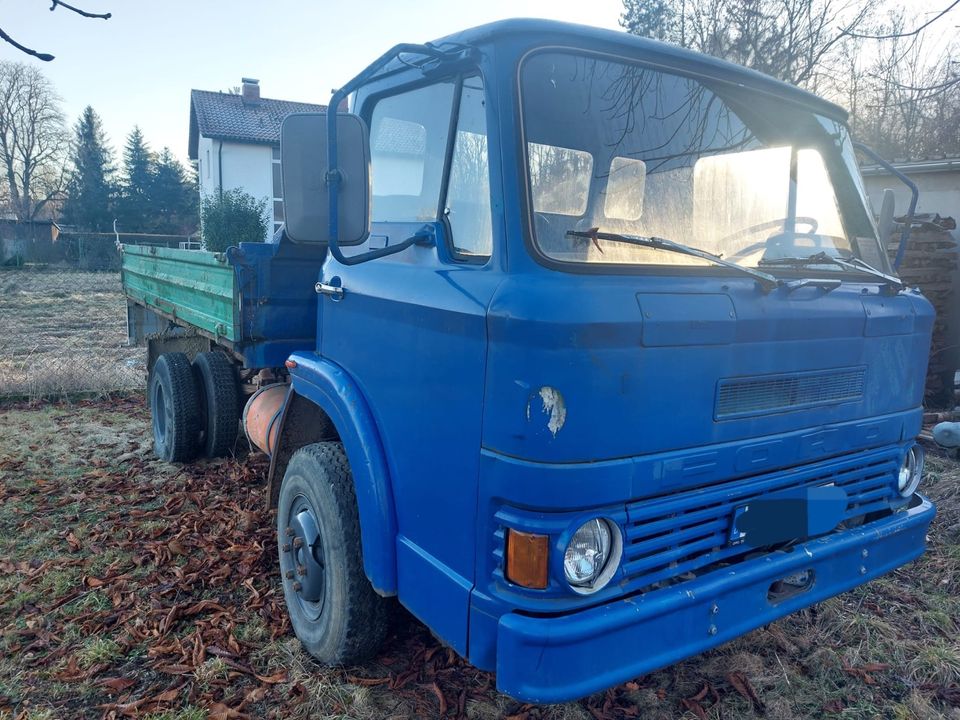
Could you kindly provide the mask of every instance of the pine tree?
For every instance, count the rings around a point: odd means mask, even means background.
[[[198,193],[194,182],[189,178],[184,167],[173,155],[168,148],[164,148],[156,160],[150,196],[151,206],[150,212],[154,222],[154,228],[157,232],[171,234],[190,234],[196,230],[198,219]]]
[[[114,213],[115,188],[113,180],[114,171],[112,154],[104,134],[100,118],[91,106],[87,106],[75,126],[71,160],[72,168],[67,187],[67,195],[63,209],[63,222],[81,227],[86,230],[102,232],[111,230]]]
[[[123,155],[123,176],[118,206],[118,214],[121,227],[125,232],[151,232],[156,230],[157,221],[151,206],[151,198],[155,176],[155,159],[147,144],[139,127],[135,127],[128,136]]]

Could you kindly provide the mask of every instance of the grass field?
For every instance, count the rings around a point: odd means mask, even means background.
[[[930,549],[923,559],[871,584],[752,633],[717,650],[573,704],[545,707],[523,705],[496,693],[492,676],[472,668],[434,640],[423,626],[398,609],[391,636],[380,658],[365,667],[329,670],[318,667],[303,652],[287,626],[275,575],[276,555],[271,519],[263,504],[265,465],[261,455],[182,467],[152,460],[146,410],[138,398],[39,406],[0,406],[0,718],[146,717],[155,720],[189,720],[231,718],[492,718],[576,720],[627,718],[960,718],[960,466],[950,459],[932,458],[924,490],[938,502],[940,513],[931,531]]]
[[[142,387],[145,368],[143,348],[126,348],[126,305],[121,291],[118,273],[59,270],[0,270],[0,396],[41,397],[59,397],[79,392],[93,393]]]

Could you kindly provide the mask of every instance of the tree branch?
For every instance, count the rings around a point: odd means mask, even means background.
[[[55,56],[51,54],[39,52],[16,41],[0,27],[0,39],[1,39],[26,54],[34,57],[42,61],[48,62],[54,60]],[[50,12],[54,11],[59,5],[83,17],[108,20],[113,16],[110,12],[101,14],[88,12],[60,0],[51,0]]]
[[[17,42],[1,29],[0,30],[0,38],[13,46],[19,50],[42,61],[48,62],[54,59],[53,55],[46,53],[41,53],[25,46]]]
[[[83,17],[97,19],[109,20],[112,16],[110,12],[101,14],[88,12],[60,0],[51,0],[52,3],[50,9],[51,12],[55,10],[57,6],[61,6]]]
[[[901,100],[893,99],[886,99],[883,103],[875,104],[869,104],[865,107],[872,109],[880,107],[898,107],[915,106],[932,99],[945,94],[954,88],[960,85],[960,77],[956,77],[941,83],[926,87],[909,85],[900,83],[870,72],[870,76],[892,87],[915,94]]]
[[[926,22],[911,31],[907,32],[894,33],[881,35],[863,34],[856,33],[841,29],[841,33],[853,38],[881,40],[908,37],[917,35],[947,13],[960,4],[960,0],[955,0],[950,5]]]

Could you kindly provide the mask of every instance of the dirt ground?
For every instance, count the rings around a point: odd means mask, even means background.
[[[59,397],[79,391],[96,393],[142,387],[145,369],[143,348],[127,348],[126,304],[121,292],[119,273],[59,270],[4,269],[0,273],[0,397]]]
[[[925,558],[871,584],[752,633],[714,651],[575,703],[544,707],[520,704],[495,692],[493,676],[474,669],[436,642],[423,626],[398,609],[390,639],[378,659],[365,667],[323,670],[301,651],[286,622],[275,576],[276,554],[271,520],[263,504],[265,465],[262,455],[174,467],[152,460],[146,408],[138,397],[129,397],[73,404],[0,406],[0,718],[146,717],[155,720],[190,720],[230,718],[492,718],[578,720],[625,718],[960,718],[960,464],[933,457],[924,489],[940,508]]]

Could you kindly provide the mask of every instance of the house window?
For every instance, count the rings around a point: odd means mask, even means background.
[[[206,152],[206,178],[210,180],[210,151],[209,148]]]
[[[275,233],[283,223],[284,219],[282,186],[280,156],[280,148],[275,146],[272,150],[272,180],[273,196],[272,200],[273,210],[273,229]]]

